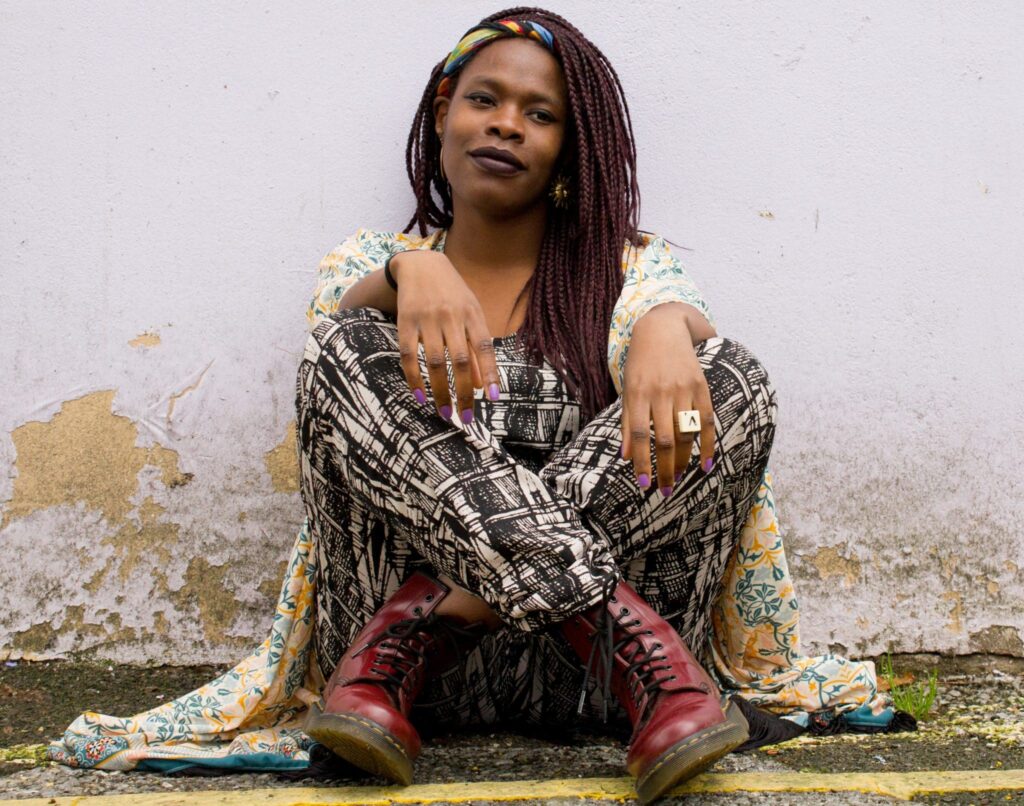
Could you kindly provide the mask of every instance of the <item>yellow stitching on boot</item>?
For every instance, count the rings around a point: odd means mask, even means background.
[[[678,746],[666,756],[664,757],[647,772],[644,774],[643,779],[646,780],[669,761],[695,743],[712,737],[734,726],[730,722],[726,722],[721,725],[708,732],[703,732],[694,737],[692,737],[683,744]]]
[[[402,745],[396,741],[393,737],[386,733],[374,722],[357,717],[350,714],[332,714],[332,716],[350,720],[362,725],[370,729],[382,737],[403,755],[407,758],[409,757]]]

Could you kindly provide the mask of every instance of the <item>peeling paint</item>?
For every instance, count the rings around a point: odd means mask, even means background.
[[[147,331],[140,334],[128,342],[129,346],[137,348],[149,348],[161,345],[161,339],[158,333]]]
[[[942,575],[946,582],[951,582],[959,561],[959,555],[951,553],[944,556],[940,555],[939,560]]]
[[[990,597],[995,597],[1000,593],[1001,587],[999,583],[989,575],[981,574],[977,580],[978,584],[984,586],[984,588]]]
[[[294,493],[299,491],[299,470],[296,443],[297,435],[296,421],[292,420],[288,424],[284,439],[274,448],[264,454],[266,468],[271,478],[273,489],[278,492]]]
[[[151,497],[147,497],[139,508],[137,523],[128,522],[114,535],[106,541],[114,547],[121,560],[117,575],[121,583],[126,583],[143,558],[156,558],[160,567],[165,567],[171,559],[179,540],[179,524],[172,522],[160,522],[159,518],[165,511],[164,507],[154,501]]]
[[[104,390],[65,402],[50,421],[25,423],[10,433],[16,453],[13,493],[5,508],[0,528],[19,518],[48,507],[79,502],[102,513],[112,523],[121,524],[134,506],[130,500],[137,487],[137,474],[147,464],[160,469],[164,483],[169,486],[186,485],[192,476],[179,472],[177,452],[161,446],[137,447],[138,428],[132,419],[112,412],[115,390]]]
[[[189,563],[185,576],[185,583],[179,590],[170,592],[170,599],[186,613],[193,608],[198,610],[199,624],[207,641],[214,645],[225,643],[225,634],[239,613],[240,605],[227,588],[225,582],[229,565],[213,566],[204,557],[195,557]]]
[[[1019,657],[1024,656],[1024,642],[1019,631],[1014,627],[1006,625],[993,625],[985,629],[970,634],[970,646],[973,652],[1007,655]]]
[[[862,571],[862,566],[860,562],[854,559],[841,556],[839,547],[830,547],[821,549],[815,553],[807,555],[807,559],[814,565],[822,579],[826,580],[835,577],[844,577],[844,586],[852,586],[859,581]]]
[[[172,393],[168,402],[168,406],[165,417],[167,424],[170,424],[173,417],[174,410],[177,404],[178,400],[197,389],[200,385],[214,362],[211,360],[199,374],[195,381],[187,386],[179,392]]]
[[[949,621],[946,626],[948,630],[954,633],[961,633],[963,630],[962,617],[963,619],[963,597],[961,592],[957,591],[948,591],[942,594],[942,599],[952,602],[952,606],[949,612]]]
[[[282,583],[289,566],[288,560],[283,560],[278,563],[274,574],[268,577],[258,586],[257,590],[266,597],[275,601],[280,593],[282,587]]]
[[[85,606],[74,605],[64,608],[62,621],[56,622],[41,622],[14,634],[10,643],[10,648],[19,652],[21,657],[30,658],[34,656],[47,657],[60,636],[65,635],[74,635],[77,639],[86,638],[115,642],[131,640],[137,637],[137,631],[133,628],[122,628],[119,614],[109,613],[103,619],[97,611],[88,620]],[[104,622],[110,622],[109,627]]]

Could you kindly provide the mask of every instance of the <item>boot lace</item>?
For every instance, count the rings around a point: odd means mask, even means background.
[[[602,721],[608,721],[608,703],[612,695],[612,678],[614,673],[616,655],[621,654],[627,664],[624,674],[629,694],[638,712],[637,724],[643,723],[655,698],[651,695],[665,683],[677,679],[675,674],[667,674],[672,668],[666,655],[658,651],[664,648],[661,643],[655,642],[647,650],[640,639],[640,635],[652,635],[653,631],[637,629],[643,627],[641,619],[632,617],[628,607],[618,607],[618,615],[614,615],[612,606],[618,604],[613,592],[617,581],[613,578],[604,586],[595,631],[590,635],[591,643],[576,713],[582,714],[591,677],[599,683],[602,695]]]
[[[420,606],[413,609],[414,616],[394,622],[354,653],[353,658],[376,646],[380,650],[371,665],[369,672],[379,678],[380,682],[393,688],[396,694],[401,691],[407,694],[417,679],[417,674],[425,675],[429,662],[429,651],[441,635],[457,650],[459,639],[471,639],[474,634],[472,630],[464,628],[447,619],[432,612],[424,615]]]

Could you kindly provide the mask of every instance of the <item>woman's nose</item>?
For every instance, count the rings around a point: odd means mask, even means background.
[[[509,105],[505,105],[495,110],[488,122],[487,133],[502,139],[516,139],[521,141],[523,137],[523,127],[520,115]]]

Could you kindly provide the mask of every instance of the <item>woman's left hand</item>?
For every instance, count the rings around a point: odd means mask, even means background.
[[[700,413],[700,466],[706,473],[712,468],[715,443],[715,420],[709,389],[694,347],[688,310],[692,310],[700,319],[699,327],[704,330],[710,327],[695,309],[681,303],[666,303],[651,309],[636,322],[633,328],[624,373],[622,401],[622,454],[624,459],[631,458],[640,488],[648,488],[651,482],[651,428],[652,422],[658,472],[657,483],[662,495],[669,496],[688,465],[691,457],[695,434],[679,433],[676,417],[679,411],[696,410]]]

